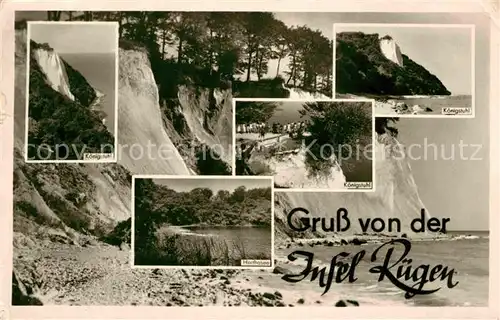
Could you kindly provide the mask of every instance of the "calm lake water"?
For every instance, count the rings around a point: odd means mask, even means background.
[[[117,57],[114,53],[110,54],[97,54],[61,54],[61,57],[69,64],[86,78],[90,85],[105,95],[101,99],[100,105],[98,108],[105,113],[106,125],[109,131],[115,136],[115,93],[117,84],[117,80],[115,76],[115,64]]]
[[[379,253],[380,258],[375,262],[370,262],[370,255],[380,244],[373,244],[358,246],[327,247],[323,246],[307,247],[299,247],[300,249],[315,253],[313,264],[329,264],[332,257],[341,252],[346,252],[352,254],[346,259],[346,263],[351,261],[351,256],[362,250],[367,250],[365,257],[358,266],[355,274],[358,280],[352,283],[333,284],[329,292],[333,295],[341,294],[344,298],[378,304],[377,300],[392,304],[402,304],[416,306],[488,306],[489,274],[489,239],[485,238],[448,241],[414,241],[409,255],[413,260],[412,266],[415,268],[424,264],[428,264],[432,267],[438,264],[454,269],[458,273],[453,276],[453,282],[459,281],[458,285],[450,289],[443,283],[438,281],[427,284],[424,288],[434,289],[432,288],[443,287],[439,291],[428,295],[419,295],[409,299],[405,299],[404,292],[391,283],[387,278],[378,283],[378,274],[369,273],[369,268],[382,263],[381,259],[385,256],[385,252]],[[320,294],[324,291],[319,286],[317,280],[310,282],[310,276],[297,284],[289,284],[283,281],[283,286],[314,290]],[[288,249],[287,254],[298,248]]]
[[[188,229],[192,232],[220,237],[226,240],[231,250],[235,250],[240,244],[244,247],[246,254],[252,257],[257,256],[266,256],[271,259],[272,248],[271,227],[189,227]]]

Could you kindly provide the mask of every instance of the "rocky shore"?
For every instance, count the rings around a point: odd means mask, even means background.
[[[407,234],[403,233],[399,235],[391,234],[381,234],[360,234],[337,236],[318,238],[292,239],[294,238],[278,239],[275,240],[275,249],[281,250],[283,249],[287,249],[293,246],[300,247],[305,247],[326,246],[331,247],[335,246],[352,245],[377,244],[399,238],[408,238]],[[427,234],[423,233],[420,237],[412,236],[411,239],[412,242],[419,241],[436,241],[461,239],[475,237],[470,235],[456,235],[452,236],[445,234]]]
[[[16,275],[14,279],[15,294],[13,304],[30,305],[98,305],[184,306],[272,306],[287,307],[316,304],[346,306],[356,306],[358,302],[337,299],[331,296],[323,300],[314,299],[306,292],[287,288],[282,290],[274,288],[272,283],[279,283],[283,274],[289,272],[286,267],[278,266],[271,270],[267,269],[251,270],[191,269],[132,269],[129,261],[130,253],[129,249],[98,243],[81,247],[66,244],[46,243],[35,248],[19,248],[15,251],[14,264]]]
[[[355,234],[351,236],[305,239],[279,237],[275,239],[275,267],[271,269],[239,270],[215,269],[132,269],[130,262],[130,248],[124,243],[118,247],[97,241],[87,241],[82,245],[45,241],[37,242],[15,241],[13,297],[13,305],[81,305],[110,306],[129,305],[152,306],[273,306],[287,307],[307,305],[350,306],[364,305],[371,302],[338,291],[330,292],[324,296],[308,283],[290,284],[281,279],[283,275],[294,273],[301,270],[303,266],[292,264],[286,257],[290,250],[317,247],[360,246],[388,241],[397,238],[405,238],[406,234],[390,235]],[[471,236],[428,235],[411,241],[460,240]]]
[[[428,107],[415,104],[411,104],[404,102],[405,99],[430,98],[438,98],[442,96],[421,95],[409,96],[372,96],[374,95],[361,96],[350,94],[337,94],[335,98],[344,99],[374,99],[375,111],[377,115],[392,115],[396,114],[401,115],[414,114],[412,115],[432,113],[434,111]]]

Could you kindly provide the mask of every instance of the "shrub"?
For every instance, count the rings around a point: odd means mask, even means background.
[[[323,172],[328,172],[332,165],[331,159],[332,155],[340,156],[344,158],[352,156],[352,151],[356,149],[357,144],[361,141],[365,140],[372,135],[371,103],[363,102],[316,102],[305,104],[303,113],[307,113],[312,117],[308,129],[310,136],[305,139],[306,145],[310,146],[309,151],[306,155],[306,163],[311,174],[317,174]]]
[[[172,235],[164,235],[156,237],[153,243],[144,246],[143,239],[136,238],[134,251],[135,265],[141,265],[193,266],[230,265],[229,257],[230,255],[228,246],[225,241],[218,241],[212,237],[192,236],[174,234]]]

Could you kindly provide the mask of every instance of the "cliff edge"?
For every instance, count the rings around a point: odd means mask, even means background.
[[[336,93],[343,94],[407,95],[450,95],[451,93],[437,77],[422,66],[415,62],[401,51],[398,44],[389,36],[380,37],[379,34],[367,34],[360,32],[342,32],[336,34]]]

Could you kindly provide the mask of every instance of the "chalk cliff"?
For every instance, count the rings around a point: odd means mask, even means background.
[[[185,162],[172,142],[162,122],[162,113],[160,109],[158,88],[146,52],[138,49],[134,50],[128,50],[120,49],[119,76],[118,138],[119,145],[121,146],[119,163],[124,165],[130,172],[148,174],[154,173],[159,174],[178,174],[189,175],[190,171]]]
[[[81,153],[101,153],[101,146],[114,145],[114,136],[102,122],[101,116],[91,107],[97,97],[98,93],[78,71],[74,69],[53,49],[46,44],[39,44],[30,40],[29,67],[29,109],[28,116],[29,120],[28,137],[28,158],[38,160],[72,160],[81,159]],[[16,58],[25,62],[27,57],[19,57],[24,53],[16,53]],[[21,94],[25,93],[25,89],[16,87],[16,93]],[[17,48],[26,48],[26,38],[23,44],[16,45]],[[27,36],[21,30],[16,38]],[[23,70],[26,71],[26,66],[22,66]],[[24,111],[26,106],[21,106]]]
[[[380,39],[380,48],[385,57],[395,63],[402,68],[403,64],[403,59],[399,45],[390,37],[386,36]]]
[[[367,34],[360,32],[341,32],[336,35],[335,89],[337,94],[362,94],[389,95],[450,95],[451,93],[437,77],[421,65],[414,61],[401,50],[396,42],[388,35],[382,37],[378,34]]]
[[[191,174],[169,138],[163,125],[158,99],[158,90],[148,63],[147,55],[139,50],[121,50],[120,55],[119,142],[124,149],[118,154],[118,164],[25,164],[22,153],[24,149],[25,108],[26,78],[26,31],[17,30],[16,35],[15,96],[14,183],[14,218],[15,246],[35,245],[39,239],[82,245],[88,241],[104,236],[113,230],[117,223],[131,217],[131,174],[149,173],[178,174]],[[63,103],[72,103],[79,106],[74,110],[84,113],[87,109],[76,101],[85,96],[71,93],[71,77],[66,74],[67,67],[62,59],[52,52],[42,48],[34,48],[31,67],[37,68],[38,81],[31,82],[31,99],[41,107],[44,97],[48,94],[57,98]],[[150,147],[152,156],[147,155],[147,144],[155,144],[167,153],[163,159],[154,154],[154,147]],[[141,157],[136,154],[142,147],[144,153]]]
[[[26,50],[26,31],[16,29],[15,118],[14,216],[16,245],[34,245],[37,239],[57,241],[79,245],[105,237],[122,221],[122,225],[131,215],[131,174],[153,174],[186,175],[196,174],[196,161],[194,152],[185,152],[182,156],[173,142],[196,140],[199,145],[216,148],[225,163],[231,163],[232,119],[231,90],[200,88],[188,85],[179,86],[175,105],[178,111],[177,117],[187,125],[181,128],[165,115],[166,106],[160,104],[158,85],[153,73],[147,52],[140,48],[120,47],[119,72],[118,145],[116,164],[28,164],[24,162],[23,153],[25,145],[24,132],[27,123],[25,118],[26,74],[27,61]],[[88,112],[80,102],[89,97],[87,87],[75,87],[75,83],[84,83],[84,78],[73,79],[76,71],[51,49],[35,44],[30,65],[37,71],[30,87],[30,100],[43,110],[46,95],[54,96],[63,103],[72,103],[78,112]],[[49,119],[40,113],[40,122]]]

